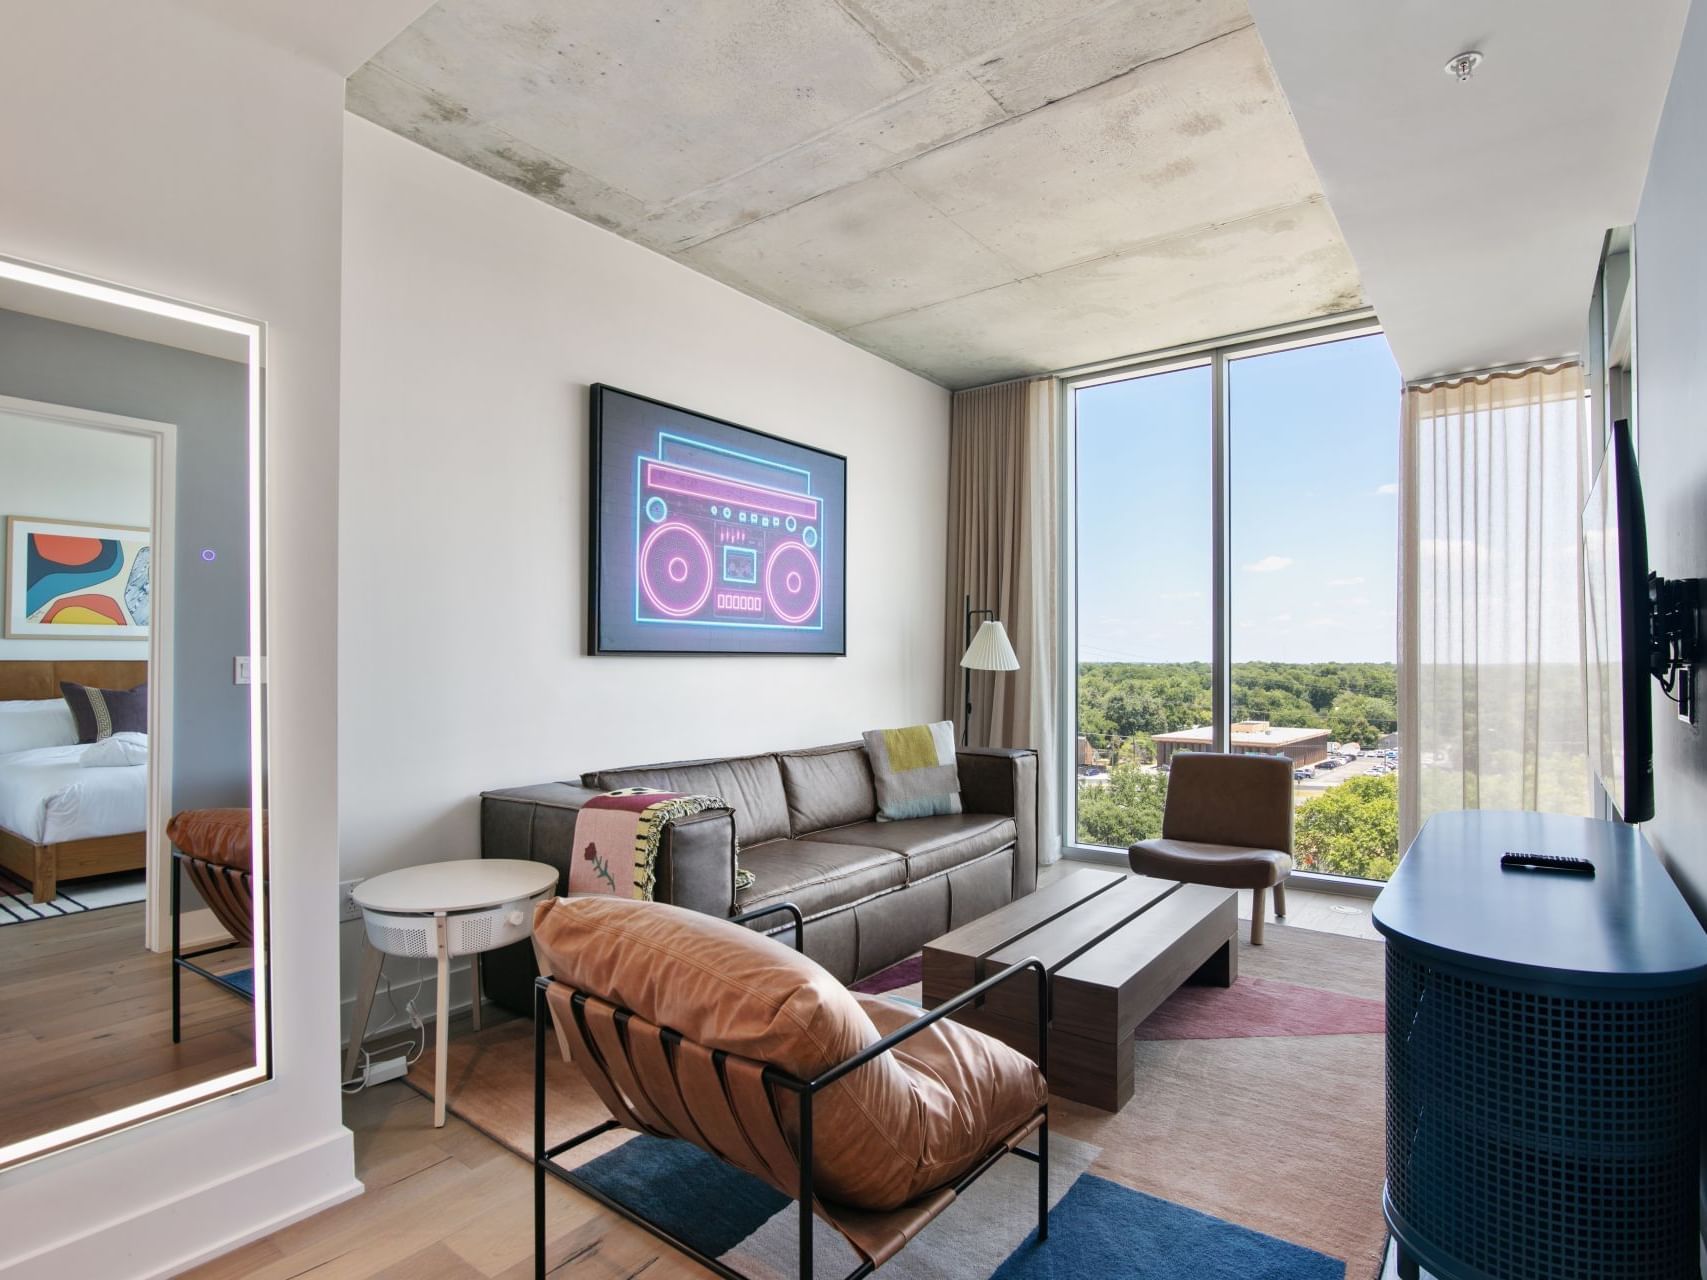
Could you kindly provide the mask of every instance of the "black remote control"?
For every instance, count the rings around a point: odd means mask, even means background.
[[[1570,874],[1593,876],[1596,872],[1593,863],[1586,859],[1566,856],[1513,852],[1508,851],[1501,856],[1501,868],[1560,872]]]

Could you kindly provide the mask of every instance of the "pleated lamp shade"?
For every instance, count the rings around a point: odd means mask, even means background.
[[[973,670],[1008,671],[1018,670],[1020,665],[1002,623],[994,620],[985,620],[981,624],[960,663],[962,667]]]

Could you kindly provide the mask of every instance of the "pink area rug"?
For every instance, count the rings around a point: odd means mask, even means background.
[[[1188,986],[1181,988],[1137,1028],[1136,1039],[1154,1041],[1385,1033],[1385,1007],[1382,1001],[1273,979],[1240,977],[1231,988]]]
[[[916,953],[853,985],[852,990],[868,994],[881,994],[914,984],[922,983],[922,954]]]
[[[1240,977],[1232,987],[1183,986],[1137,1028],[1136,1039],[1152,1041],[1193,1040],[1385,1033],[1385,1009],[1383,1001],[1270,978]],[[916,954],[857,983],[853,990],[880,995],[922,982],[922,959]]]

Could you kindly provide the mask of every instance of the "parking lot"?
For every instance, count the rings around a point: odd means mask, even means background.
[[[1320,765],[1314,766],[1315,776],[1295,780],[1295,797],[1298,803],[1319,794],[1351,777],[1377,775],[1381,772],[1397,772],[1397,761],[1387,758],[1384,752],[1369,751],[1329,770],[1322,769]]]

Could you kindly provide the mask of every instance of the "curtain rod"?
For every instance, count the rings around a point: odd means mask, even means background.
[[[1435,387],[1495,377],[1520,375],[1532,372],[1552,372],[1571,365],[1580,364],[1580,360],[1573,356],[1563,356],[1539,360],[1531,360],[1504,365],[1430,376],[1406,382],[1406,390],[1427,390]]]

